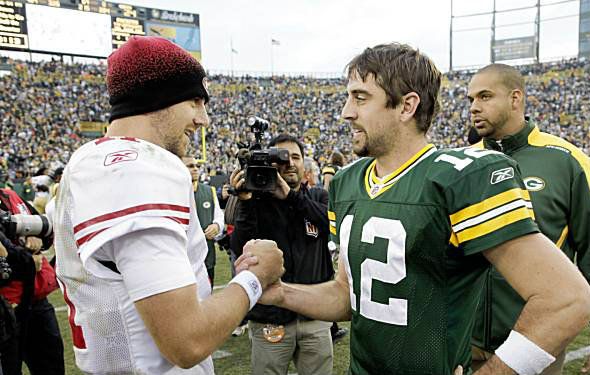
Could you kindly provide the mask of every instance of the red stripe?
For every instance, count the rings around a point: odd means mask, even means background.
[[[67,292],[65,284],[62,281],[61,286],[63,287],[63,291],[64,299],[66,303],[69,307],[69,314],[68,319],[72,333],[72,338],[73,344],[76,348],[81,349],[86,349],[86,345],[82,329],[82,327],[75,324],[76,309],[74,305],[69,298]]]
[[[85,228],[94,224],[131,214],[143,211],[152,210],[169,210],[182,212],[186,213],[190,213],[190,208],[183,206],[167,204],[145,204],[128,208],[99,216],[79,224],[74,227],[74,234]]]
[[[105,142],[112,140],[114,140],[114,138],[110,137],[105,137],[101,138],[95,141],[95,144],[98,145]]]
[[[108,228],[104,228],[91,233],[83,237],[76,241],[78,248],[85,243],[89,241],[97,235],[101,233],[103,231],[110,228],[111,227],[106,227]]]
[[[171,219],[172,220],[176,222],[181,224],[188,225],[189,223],[189,219],[182,218],[176,217],[166,216],[165,218]]]

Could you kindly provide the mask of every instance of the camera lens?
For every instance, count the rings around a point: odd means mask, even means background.
[[[268,185],[267,184],[267,179],[265,175],[260,173],[254,176],[254,182],[256,186],[260,186],[260,187]]]

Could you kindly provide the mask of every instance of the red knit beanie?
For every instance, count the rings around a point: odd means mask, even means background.
[[[108,57],[107,84],[110,99],[111,111],[110,122],[116,119],[156,111],[190,99],[203,98],[208,103],[209,97],[206,86],[206,73],[198,61],[181,47],[161,37],[133,36],[125,43]]]

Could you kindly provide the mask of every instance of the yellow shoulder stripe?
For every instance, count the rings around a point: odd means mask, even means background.
[[[521,207],[521,208],[511,211],[478,225],[464,230],[456,234],[459,243],[463,243],[467,241],[475,239],[500,229],[515,222],[526,219],[531,218],[531,214],[529,209],[525,207]]]
[[[530,196],[527,190],[518,188],[514,188],[491,197],[480,202],[465,208],[451,215],[450,216],[451,225],[454,225],[458,223],[481,214],[495,208],[515,200],[524,198],[526,201],[530,201]]]
[[[567,237],[568,233],[568,226],[566,225],[561,234],[559,238],[556,243],[556,246],[561,249],[561,248]]]
[[[338,234],[337,233],[336,228],[334,226],[330,225],[329,230],[330,228],[330,233],[334,235]]]
[[[335,222],[336,218],[335,212],[331,211],[328,211],[328,219]]]
[[[536,126],[529,135],[528,140],[529,144],[535,146],[544,147],[550,145],[555,145],[567,149],[578,163],[579,163],[585,173],[589,188],[590,186],[590,158],[586,155],[578,148],[572,144],[558,137],[542,132]]]

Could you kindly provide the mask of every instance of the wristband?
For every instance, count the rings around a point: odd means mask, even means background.
[[[236,275],[228,284],[235,283],[239,285],[244,289],[248,296],[250,303],[250,310],[255,306],[262,294],[262,287],[259,280],[255,274],[250,271],[246,270]]]
[[[555,357],[545,351],[523,335],[513,329],[507,339],[494,353],[507,365],[519,375],[534,375],[539,374],[548,366],[555,361]]]

